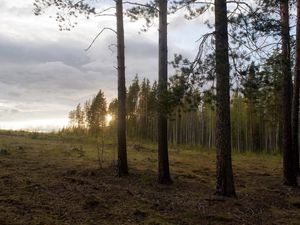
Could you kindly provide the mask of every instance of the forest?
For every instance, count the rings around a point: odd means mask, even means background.
[[[101,42],[102,34],[109,32],[116,36],[115,56],[117,83],[108,88],[105,83],[99,84],[98,92],[91,97],[81,96],[68,115],[68,124],[56,131],[44,133],[23,131],[0,130],[0,224],[6,225],[29,224],[51,225],[56,224],[152,224],[300,224],[300,190],[298,185],[300,173],[299,152],[300,28],[300,0],[213,0],[160,0],[148,1],[48,0],[32,0],[33,14],[38,18],[49,16],[61,32],[72,32],[78,24],[78,18],[83,17],[86,24],[92,17],[114,17],[116,27],[103,27],[92,40],[85,51],[95,48],[97,42]],[[140,32],[147,34],[154,25],[157,30],[157,77],[153,80],[145,74],[136,74],[132,80],[126,70],[126,53],[127,23],[133,23],[140,27]],[[170,56],[169,29],[169,18],[178,14],[183,15],[181,19],[190,22],[198,18],[206,18],[199,28],[204,27],[209,31],[196,40],[198,47],[192,59],[179,52]],[[117,89],[117,96],[107,99],[106,88]],[[213,15],[213,19],[207,17],[209,13]]]

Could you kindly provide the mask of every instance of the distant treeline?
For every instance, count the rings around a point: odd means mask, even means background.
[[[282,143],[281,138],[282,126],[280,120],[281,115],[280,86],[280,69],[275,60],[279,60],[279,55],[274,54],[265,65],[260,67],[250,64],[247,70],[238,84],[236,83],[231,85],[231,116],[232,144],[233,148],[239,151],[253,151],[258,152],[263,151],[274,152],[280,149]],[[210,87],[193,89],[193,99],[197,96],[197,101],[191,99],[191,94],[181,93],[188,90],[182,84],[178,85],[178,80],[176,76],[170,79],[168,99],[164,108],[168,114],[168,126],[169,130],[168,137],[170,143],[174,144],[195,145],[207,148],[214,148],[215,144],[215,86],[214,77]],[[149,80],[145,78],[141,80],[136,76],[127,89],[127,96],[126,100],[127,112],[127,133],[128,137],[141,140],[145,139],[157,142],[157,112],[158,108],[157,99],[157,81],[151,84]],[[115,99],[107,106],[106,100],[101,89],[98,94],[92,99],[86,101],[83,105],[78,104],[76,108],[69,113],[70,125],[62,131],[65,132],[74,132],[92,135],[101,130],[105,126],[107,122],[105,118],[108,113],[114,117],[109,126],[113,127],[116,126],[117,110],[117,99]],[[180,93],[181,97],[178,97],[178,89],[181,89]],[[180,101],[174,101],[177,97]]]

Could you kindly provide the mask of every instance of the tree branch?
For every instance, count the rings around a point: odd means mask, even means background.
[[[123,4],[135,5],[138,6],[149,8],[154,10],[158,12],[159,12],[159,9],[148,4],[143,4],[135,2],[124,1]]]
[[[92,46],[100,35],[106,30],[109,30],[115,33],[116,35],[117,33],[114,29],[106,27],[102,29],[96,36],[88,47],[88,48],[85,49],[85,51],[88,51]]]

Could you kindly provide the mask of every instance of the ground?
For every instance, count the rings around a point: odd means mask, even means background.
[[[52,135],[0,133],[0,225],[69,225],[150,224],[154,225],[165,224],[194,224],[198,225],[215,224],[243,224],[247,225],[262,224],[300,224],[300,189],[281,185],[282,165],[281,155],[251,154],[234,153],[233,163],[237,195],[237,199],[223,198],[214,196],[215,174],[215,154],[211,151],[194,148],[189,150],[184,147],[170,148],[170,160],[172,177],[174,184],[169,186],[157,185],[156,180],[156,171],[157,163],[155,146],[136,144],[139,142],[130,142],[128,150],[130,172],[129,176],[121,178],[115,177],[115,145],[106,143],[101,169],[95,144],[84,139],[63,138]]]

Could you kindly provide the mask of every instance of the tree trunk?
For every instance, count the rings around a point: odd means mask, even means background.
[[[229,78],[230,74],[229,67],[229,56],[228,49],[229,51],[228,36],[228,28],[227,7],[226,0],[215,0],[215,6],[216,52],[216,71],[217,85],[216,108],[216,138],[217,160],[217,171],[216,194],[231,197],[236,196],[235,191],[232,167],[231,148],[230,106],[230,89]]]
[[[158,94],[159,102],[161,107],[163,107],[164,97],[165,99],[165,94],[167,90],[168,72],[168,59],[167,36],[167,0],[159,0],[159,75]],[[172,183],[170,176],[169,168],[168,147],[168,135],[167,120],[166,113],[162,112],[165,110],[159,110],[158,119],[158,168],[158,182],[162,184],[168,184]]]
[[[182,114],[181,110],[178,109],[177,111],[176,120],[176,143],[177,145],[182,144],[181,137],[181,131],[182,133],[181,129],[182,131],[181,126],[181,120],[182,122],[181,118]]]
[[[292,90],[292,78],[291,74],[290,53],[290,46],[289,23],[289,0],[280,0],[281,29],[282,43],[282,68],[283,84],[282,93],[283,127],[283,168],[284,176],[283,181],[285,185],[293,186],[297,185],[297,177],[295,174],[293,161],[292,138],[291,118]]]
[[[300,175],[299,158],[299,142],[298,138],[299,132],[298,133],[299,121],[299,99],[300,77],[300,0],[297,0],[297,10],[296,39],[296,57],[295,61],[294,82],[293,102],[292,119],[292,132],[293,138],[292,136],[293,141],[292,146],[293,144],[293,152],[295,163],[294,161],[295,170],[297,175]]]
[[[124,51],[125,47],[124,40],[123,14],[123,5],[122,0],[116,0],[116,6],[117,28],[117,48],[118,54],[117,58],[118,64],[118,176],[128,175],[127,153],[126,144],[126,101],[125,66],[125,56]]]

